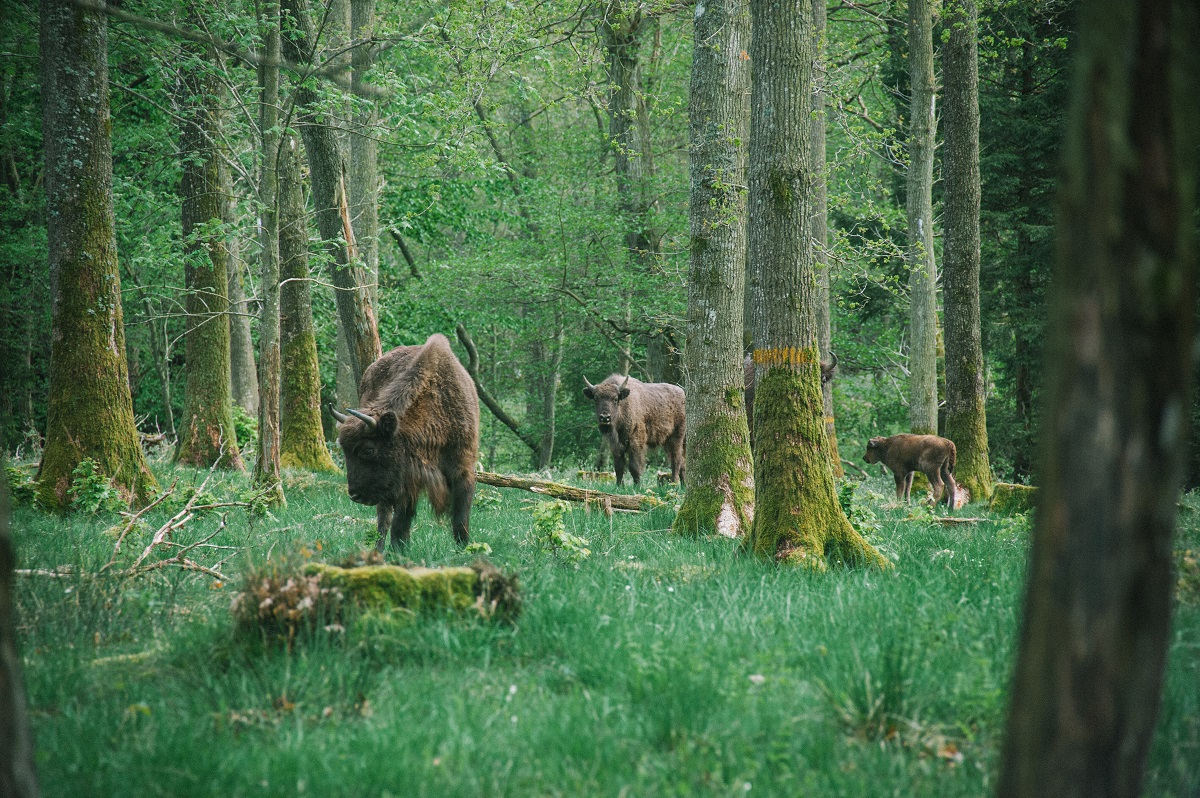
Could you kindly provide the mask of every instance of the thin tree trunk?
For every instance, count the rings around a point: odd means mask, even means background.
[[[955,480],[968,491],[973,500],[987,500],[991,497],[993,481],[989,460],[986,418],[986,392],[980,324],[980,204],[977,12],[974,0],[954,0],[945,5],[949,37],[944,47],[945,128],[944,133],[945,249],[944,268],[946,375],[946,436],[955,442],[957,453]]]
[[[754,413],[755,514],[749,545],[755,553],[774,560],[823,570],[829,561],[887,567],[887,561],[853,529],[838,503],[830,463],[820,387],[815,308],[817,297],[812,228],[815,194],[812,137],[813,0],[750,0],[753,34],[750,54],[753,71],[749,152],[749,185],[748,268],[756,272],[766,300],[753,333],[757,374]]]
[[[908,134],[909,163],[907,181],[908,259],[910,271],[909,367],[910,371],[909,399],[910,431],[917,434],[937,434],[937,347],[936,274],[932,212],[933,163],[936,128],[933,62],[932,19],[929,0],[909,0],[909,54],[911,93],[909,109],[910,119]]]
[[[814,73],[813,155],[816,185],[815,208],[813,223],[814,253],[817,264],[818,295],[816,306],[818,349],[823,362],[831,362],[832,332],[831,280],[828,259],[828,214],[825,95],[824,87],[827,14],[825,2],[813,2],[814,34],[817,42]],[[835,479],[844,476],[838,446],[833,401],[833,381],[822,381],[825,431],[829,442],[830,463]]]
[[[367,85],[367,77],[374,64],[374,50],[372,42],[375,25],[375,0],[350,0],[351,12],[351,41],[354,47],[351,53],[352,67],[351,88],[357,102],[354,115],[355,128],[350,134],[349,200],[352,224],[366,272],[370,279],[372,302],[378,307],[379,257],[379,244],[378,203],[379,187],[375,130],[378,119],[377,106],[374,101],[362,101]]]
[[[337,470],[325,444],[321,415],[320,379],[311,305],[308,222],[301,180],[299,142],[294,135],[286,135],[283,140],[278,166],[280,290],[281,412],[282,422],[280,463],[282,467],[332,472]]]
[[[364,370],[382,354],[373,302],[368,288],[369,278],[359,257],[350,217],[347,189],[347,165],[335,131],[319,114],[320,97],[309,82],[296,87],[296,105],[303,109],[299,118],[300,129],[308,159],[318,231],[325,243],[331,267],[339,318],[346,335],[348,358],[355,387],[360,384]],[[311,62],[314,42],[305,0],[284,0],[283,6],[296,26],[283,38],[285,50],[290,60],[306,64]]]
[[[679,532],[715,531],[724,536],[738,538],[748,534],[754,514],[753,465],[744,403],[742,357],[742,322],[746,253],[746,160],[743,144],[749,137],[750,64],[743,55],[750,46],[750,16],[746,0],[712,0],[694,14],[694,49],[689,99],[690,181],[690,253],[686,365],[686,458],[687,492],[672,527]]]
[[[180,143],[181,163],[181,217],[185,251],[186,314],[184,411],[176,455],[176,461],[206,468],[216,463],[223,468],[243,470],[233,423],[230,383],[230,341],[226,233],[223,228],[229,191],[227,170],[216,145],[221,136],[222,84],[208,64],[214,54],[199,45],[184,45],[180,103],[182,116]]]
[[[35,745],[29,721],[28,708],[22,674],[21,657],[16,638],[15,620],[14,583],[16,556],[9,528],[9,503],[7,493],[7,480],[0,480],[0,796],[7,798],[35,798],[40,794],[34,761]],[[4,469],[6,462],[0,451],[0,469]]]
[[[227,279],[229,291],[230,313],[230,382],[233,402],[252,416],[258,416],[258,382],[251,328],[250,309],[245,292],[246,265],[241,256],[240,238],[241,226],[238,217],[236,198],[231,193],[227,203],[225,220],[234,230],[229,242]]]
[[[1139,796],[1158,711],[1169,642],[1173,589],[1173,538],[1188,435],[1196,281],[1192,235],[1200,73],[1194,38],[1200,19],[1194,2],[1093,0],[1082,6],[1074,91],[1059,198],[1058,249],[1049,329],[1047,409],[1043,414],[1039,501],[998,796]]]
[[[271,500],[276,503],[285,503],[281,479],[281,429],[280,406],[281,360],[280,345],[278,171],[281,143],[279,112],[280,6],[272,0],[263,2],[261,23],[264,43],[264,63],[259,66],[261,158],[262,169],[259,194],[261,209],[261,284],[262,304],[260,321],[258,457],[254,476],[255,484],[272,488]]]
[[[140,504],[155,481],[146,464],[135,425],[128,376],[112,194],[111,120],[109,111],[106,19],[64,0],[42,0],[40,46],[42,62],[43,135],[45,154],[46,211],[52,306],[50,373],[46,443],[38,475],[38,498],[44,507],[66,507],[72,472],[83,458],[93,458],[125,495]]]

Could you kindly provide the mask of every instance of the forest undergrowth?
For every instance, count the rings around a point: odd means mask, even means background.
[[[894,505],[890,482],[875,476],[842,496],[859,528],[898,566],[891,572],[837,569],[818,575],[761,562],[727,539],[672,535],[673,508],[612,516],[574,506],[561,516],[566,532],[586,542],[587,555],[546,546],[535,527],[539,500],[525,493],[481,487],[472,512],[472,541],[487,544],[492,563],[519,574],[524,610],[513,625],[439,615],[405,626],[339,626],[297,639],[291,647],[264,645],[235,636],[229,606],[247,572],[281,557],[341,562],[374,544],[374,512],[348,500],[343,477],[296,473],[286,475],[288,506],[265,515],[237,506],[204,511],[177,531],[175,543],[209,541],[232,549],[193,549],[194,559],[222,560],[227,581],[169,566],[131,577],[124,570],[179,505],[166,500],[129,534],[115,566],[108,568],[121,518],[108,510],[54,517],[23,506],[12,517],[20,567],[56,573],[22,576],[17,583],[18,625],[37,743],[37,762],[45,795],[615,796],[732,795],[979,796],[993,791],[1029,535],[1029,519],[993,516],[976,505],[955,512],[978,523],[942,525],[943,511]],[[1181,502],[1180,585],[1160,722],[1144,794],[1192,797],[1200,784],[1200,498],[1190,494]],[[480,555],[455,549],[448,527],[422,502],[408,552],[389,560],[430,565],[469,564]],[[249,487],[244,475],[218,475],[205,489],[219,500],[238,500]],[[159,485],[200,486],[208,472],[157,465]]]

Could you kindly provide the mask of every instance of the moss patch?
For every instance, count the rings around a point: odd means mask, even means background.
[[[1009,515],[1028,512],[1034,508],[1037,495],[1037,487],[1006,483],[996,483],[989,508],[993,512]]]
[[[672,525],[672,531],[683,533],[716,532],[729,537],[741,537],[749,531],[753,511],[754,493],[749,433],[744,414],[737,412],[734,405],[730,412],[714,414],[694,435],[693,440],[705,442],[703,446],[692,445],[687,466],[687,489],[684,501]],[[734,391],[740,404],[741,391]]]

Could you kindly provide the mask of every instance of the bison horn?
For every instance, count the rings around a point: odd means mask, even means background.
[[[831,362],[829,368],[831,369],[837,366],[838,360],[835,352],[830,349]]]
[[[583,378],[586,387],[590,389],[594,389],[596,387],[588,381],[585,375]]]
[[[332,403],[328,406],[331,414],[339,423],[345,423],[349,418],[349,416],[339,412]]]
[[[377,424],[376,420],[373,417],[358,410],[348,408],[347,412],[365,422],[371,429],[375,429]]]
[[[631,375],[627,375],[621,385],[619,389],[623,391],[626,388],[629,381]]]

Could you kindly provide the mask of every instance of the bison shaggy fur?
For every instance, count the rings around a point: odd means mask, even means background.
[[[869,440],[864,458],[867,463],[882,463],[892,472],[895,482],[897,499],[909,501],[914,472],[920,471],[926,475],[930,484],[930,496],[935,505],[942,496],[943,486],[947,489],[945,499],[947,506],[952,508],[957,491],[957,486],[953,473],[956,463],[956,447],[952,441],[935,435],[898,434],[888,437],[874,437]]]
[[[359,385],[360,408],[345,415],[334,412],[339,421],[338,441],[345,455],[349,496],[357,503],[376,506],[379,536],[378,549],[383,551],[389,531],[393,547],[407,544],[419,494],[426,492],[437,516],[450,509],[452,531],[459,546],[468,543],[470,510],[475,488],[475,467],[479,445],[479,415],[477,394],[471,378],[455,356],[445,336],[434,333],[424,345],[395,348],[368,366]]]
[[[671,480],[681,483],[684,479],[685,409],[685,393],[679,386],[667,383],[644,383],[634,378],[614,374],[595,386],[585,381],[584,395],[595,403],[598,427],[613,456],[617,484],[621,485],[627,463],[635,486],[639,483],[646,466],[648,448],[661,447],[665,452],[671,467]]]

